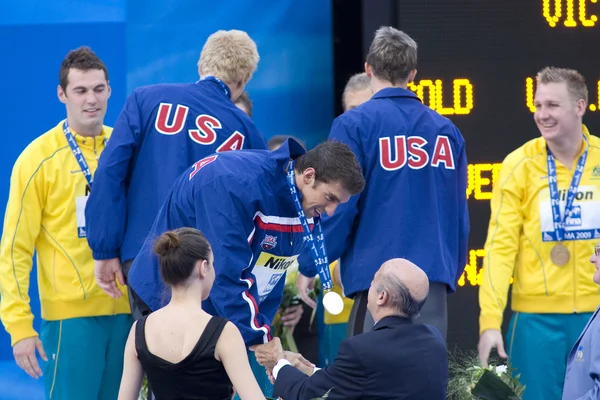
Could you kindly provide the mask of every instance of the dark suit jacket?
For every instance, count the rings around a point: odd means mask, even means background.
[[[446,387],[448,379],[448,362],[445,341],[437,328],[423,324],[417,324],[406,318],[398,317],[387,317],[380,320],[375,326],[372,331],[346,339],[340,346],[338,355],[331,365],[316,372],[310,378],[292,366],[285,366],[279,370],[274,387],[274,397],[278,396],[286,400],[305,400],[321,397],[331,388],[328,400],[345,399],[387,399],[444,400],[446,396]]]

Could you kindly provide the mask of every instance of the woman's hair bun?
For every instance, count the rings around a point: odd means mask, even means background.
[[[176,249],[180,247],[180,242],[179,235],[173,231],[169,231],[164,233],[159,237],[155,243],[154,248],[154,252],[160,256],[164,256]]]

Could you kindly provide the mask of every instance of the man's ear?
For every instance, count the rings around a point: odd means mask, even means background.
[[[58,85],[57,88],[57,95],[60,101],[64,104],[66,104],[67,98],[66,94],[60,85]]]
[[[313,185],[315,178],[315,172],[314,168],[310,167],[309,166],[302,174],[303,179],[303,183],[306,185]]]
[[[411,71],[408,76],[407,83],[411,83],[414,82],[415,79],[417,74],[417,69],[415,69]]]
[[[577,109],[577,113],[578,117],[583,117],[586,111],[586,103],[584,99],[579,99],[576,104]]]

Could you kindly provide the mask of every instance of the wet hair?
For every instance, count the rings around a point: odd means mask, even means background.
[[[247,115],[252,118],[253,103],[249,96],[249,92],[245,91],[233,102],[237,105],[242,105],[247,111]]]
[[[199,230],[191,228],[181,228],[174,230],[165,232],[156,240],[153,250],[159,256],[160,273],[163,281],[170,286],[183,286],[193,273],[196,263],[204,260],[209,261],[211,250],[210,244],[206,238]]]
[[[327,140],[296,159],[295,166],[296,170],[302,173],[308,168],[314,168],[315,172],[315,181],[326,183],[340,183],[342,187],[352,195],[360,194],[365,186],[365,180],[363,176],[361,167],[353,152],[346,144],[333,140]]]
[[[367,63],[371,66],[372,72],[377,78],[387,81],[394,85],[399,83],[403,83],[407,81],[410,73],[417,68],[417,43],[410,36],[403,32],[392,27],[382,27],[376,31],[375,36],[370,46],[369,52],[366,59]]]
[[[572,99],[576,102],[582,98],[588,104],[588,89],[584,77],[577,71],[572,69],[552,67],[547,67],[538,72],[536,79],[538,84],[558,83],[565,82],[569,93]]]
[[[82,71],[97,70],[102,70],[107,81],[109,80],[107,68],[100,58],[87,46],[83,46],[69,52],[62,62],[59,72],[59,83],[63,91],[66,91],[69,82],[68,77],[69,71],[72,69],[77,69]]]
[[[234,84],[240,81],[248,81],[256,70],[260,58],[258,52],[256,44],[248,35],[246,32],[238,30],[219,30],[208,37],[208,38],[202,49],[198,63],[199,71],[201,76],[209,74],[221,79],[227,84]]]

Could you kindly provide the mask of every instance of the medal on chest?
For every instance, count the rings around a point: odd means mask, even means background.
[[[570,253],[567,247],[563,243],[558,243],[551,249],[550,256],[553,263],[558,266],[562,266],[568,263],[570,259]]]

